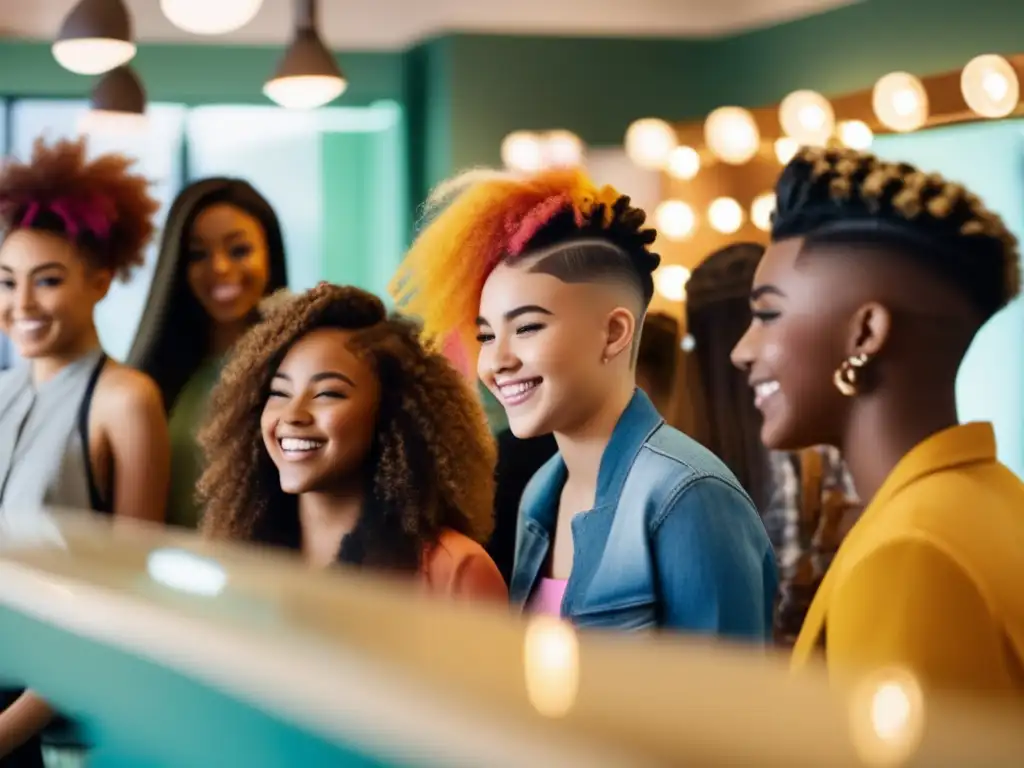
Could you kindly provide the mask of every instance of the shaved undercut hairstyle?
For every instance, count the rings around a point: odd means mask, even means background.
[[[647,251],[644,243],[635,242],[635,230],[622,232],[605,231],[598,233],[588,232],[586,228],[577,228],[571,213],[561,214],[534,236],[520,258],[537,258],[528,268],[530,272],[548,274],[566,283],[599,283],[620,284],[632,290],[638,299],[641,317],[649,305],[654,293],[653,272],[660,260],[658,256]]]
[[[772,221],[772,241],[803,237],[808,248],[818,245],[847,245],[886,248],[909,259],[960,290],[984,323],[1020,293],[1019,245],[1002,220],[959,183],[947,181],[938,174],[922,172],[910,164],[886,162],[870,154],[846,149],[804,148],[786,166],[776,187],[777,208]]]
[[[501,263],[514,264],[523,261],[527,270],[551,275],[566,283],[605,283],[625,286],[634,294],[638,322],[642,319],[654,293],[653,274],[661,258],[650,250],[656,238],[656,230],[644,227],[646,212],[630,205],[630,198],[609,186],[597,187],[580,169],[555,169],[528,175],[483,170],[471,171],[441,185],[428,200],[427,212],[435,215],[421,231],[392,282],[391,291],[398,305],[407,313],[422,318],[425,342],[442,346],[465,359],[472,359],[477,351],[476,326],[480,296],[489,274]]]

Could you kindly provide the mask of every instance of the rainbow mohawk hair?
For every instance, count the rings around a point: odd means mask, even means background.
[[[613,226],[615,218],[622,218],[626,229],[632,229],[645,246],[654,240],[654,230],[638,230],[644,219],[642,211],[628,207],[629,200],[610,187],[598,189],[582,171],[561,169],[524,176],[498,171],[471,171],[439,186],[427,201],[427,212],[440,211],[418,236],[391,283],[390,292],[402,311],[422,319],[424,342],[467,364],[477,346],[476,317],[485,280],[500,262],[521,256],[532,240],[554,217],[572,210],[578,228],[606,229]]]

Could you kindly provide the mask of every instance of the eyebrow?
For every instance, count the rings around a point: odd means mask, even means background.
[[[750,301],[755,301],[766,295],[773,295],[785,298],[786,294],[777,287],[770,284],[765,284],[763,285],[757,286],[750,292]]]
[[[246,232],[242,230],[234,230],[225,234],[221,239],[225,241],[245,239],[249,239]],[[204,248],[207,244],[202,238],[194,237],[195,238],[190,238],[189,247],[196,248]]]
[[[316,383],[328,380],[335,380],[343,382],[354,388],[357,386],[351,378],[339,372],[333,371],[324,371],[313,375],[310,379],[310,383]],[[284,373],[276,372],[273,377],[282,379],[287,381],[291,381],[291,377]]]
[[[34,274],[45,270],[54,269],[66,272],[67,268],[64,264],[57,262],[47,262],[31,269],[29,274]],[[13,272],[14,270],[9,265],[0,265],[0,270],[7,272]]]
[[[524,305],[505,312],[503,318],[507,321],[511,321],[525,314],[542,314],[548,316],[553,316],[552,312],[538,305]],[[476,319],[476,325],[489,325],[489,321],[481,316]]]

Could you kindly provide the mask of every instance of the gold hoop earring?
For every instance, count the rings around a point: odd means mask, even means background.
[[[857,355],[846,358],[834,373],[832,382],[842,395],[849,397],[859,394],[859,378],[860,372],[869,360],[867,353],[862,353]]]

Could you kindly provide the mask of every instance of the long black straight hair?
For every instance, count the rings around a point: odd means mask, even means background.
[[[254,217],[264,230],[268,250],[269,276],[265,296],[287,286],[285,247],[280,223],[271,205],[257,190],[244,180],[224,177],[213,177],[193,182],[180,192],[171,206],[163,232],[158,259],[146,306],[128,358],[128,364],[150,375],[160,387],[166,408],[171,409],[184,385],[208,355],[213,321],[198,302],[187,281],[187,256],[188,242],[194,221],[203,210],[218,203],[231,205]]]
[[[677,393],[688,401],[689,423],[680,427],[719,456],[734,473],[760,509],[764,510],[771,493],[769,453],[760,440],[761,417],[755,406],[745,374],[731,364],[730,353],[743,336],[751,321],[749,297],[755,271],[765,249],[757,243],[735,243],[712,253],[693,272],[687,285],[686,318],[687,331],[694,343],[692,350],[683,354],[684,375],[676,378]]]

